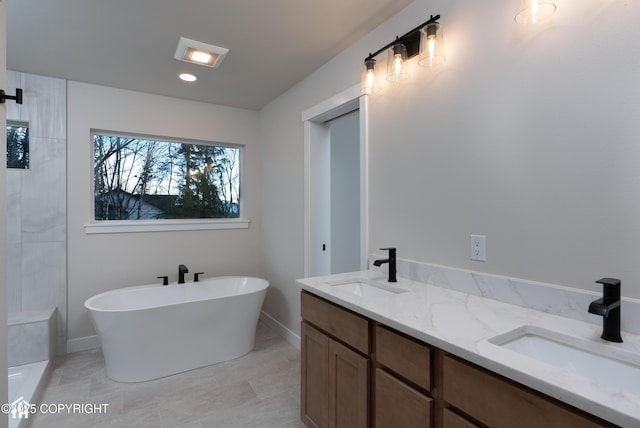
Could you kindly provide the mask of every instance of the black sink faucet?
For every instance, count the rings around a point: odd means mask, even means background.
[[[389,263],[388,276],[388,282],[397,282],[396,275],[396,248],[381,248],[380,250],[386,251],[387,249],[389,252],[389,257],[386,259],[381,259],[375,260],[373,264],[378,267],[385,263]]]
[[[601,337],[602,339],[614,342],[623,342],[620,332],[621,296],[620,292],[621,282],[619,279],[611,278],[604,278],[595,282],[603,285],[603,297],[590,303],[588,312],[594,314],[599,315],[603,317],[603,331]]]
[[[184,284],[185,282],[185,274],[188,273],[188,269],[187,268],[184,264],[180,264],[179,266],[178,277],[179,275],[178,284]]]

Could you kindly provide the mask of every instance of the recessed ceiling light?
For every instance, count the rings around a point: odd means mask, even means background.
[[[210,54],[205,52],[199,51],[195,51],[195,50],[191,52],[190,57],[192,61],[204,64],[209,64],[213,61],[214,57]]]
[[[187,82],[193,82],[197,80],[197,78],[195,75],[187,73],[181,73],[179,76],[180,79]]]
[[[215,46],[182,37],[181,36],[178,45],[174,55],[175,59],[216,68],[220,65],[221,61],[228,52],[228,49]]]

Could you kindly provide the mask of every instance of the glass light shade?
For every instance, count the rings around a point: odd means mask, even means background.
[[[444,51],[444,40],[442,30],[439,23],[432,23],[428,24],[420,30],[420,38],[419,65],[426,67],[432,67],[444,63],[446,59]]]
[[[362,85],[361,92],[364,94],[374,94],[381,89],[375,70],[376,60],[372,58],[365,60],[363,72],[361,80]]]
[[[549,18],[556,10],[556,0],[521,0],[520,4],[515,16],[515,21],[520,24],[535,24],[543,21]]]
[[[397,82],[408,79],[410,77],[407,60],[408,58],[407,50],[405,44],[398,43],[388,48],[387,73],[387,81]]]

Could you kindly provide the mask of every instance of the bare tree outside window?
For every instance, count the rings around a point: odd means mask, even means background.
[[[7,168],[25,169],[29,169],[29,129],[27,124],[21,123],[13,123],[9,122],[6,127],[7,153]]]
[[[231,146],[188,143],[93,133],[94,155],[95,220],[197,219],[240,218],[240,164],[241,148]]]

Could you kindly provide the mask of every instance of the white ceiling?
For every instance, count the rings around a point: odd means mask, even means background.
[[[7,16],[7,67],[12,70],[223,105],[258,110],[410,3],[412,0],[58,0],[6,0]],[[230,49],[220,68],[214,69],[178,61],[173,58],[180,36]],[[199,76],[196,83],[186,83],[178,80],[178,73],[187,71]]]

